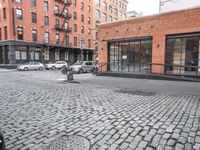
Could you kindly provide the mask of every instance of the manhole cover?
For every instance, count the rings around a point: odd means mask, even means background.
[[[90,148],[90,143],[86,138],[79,136],[63,136],[58,139],[54,141],[49,145],[49,147],[48,145],[46,150],[89,150]]]
[[[119,90],[115,91],[115,92],[127,94],[139,95],[144,96],[152,96],[156,94],[155,92],[149,92],[139,91],[125,90]]]

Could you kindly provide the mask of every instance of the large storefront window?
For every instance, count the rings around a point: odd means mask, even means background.
[[[152,43],[151,39],[138,39],[136,40],[135,39],[128,41],[124,41],[110,42],[109,45],[109,70],[112,71],[121,72],[140,73],[146,73],[150,71],[150,68],[152,60]]]
[[[166,57],[165,62],[166,74],[188,75],[200,75],[200,55],[199,57],[200,51],[200,45],[199,47],[200,40],[200,36],[190,36],[186,37],[182,36],[184,37],[172,37],[167,39],[166,50]]]

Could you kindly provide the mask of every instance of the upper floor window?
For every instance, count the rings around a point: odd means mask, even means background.
[[[88,5],[88,11],[90,14],[91,9],[90,5],[89,7]]]
[[[16,2],[21,3],[23,1],[21,0],[16,0]]]
[[[95,0],[96,4],[96,7],[100,7],[100,0]]]
[[[88,18],[88,24],[92,23],[91,22],[91,18],[89,16]]]
[[[32,41],[35,41],[36,43],[37,39],[37,30],[33,29],[32,30]]]
[[[84,15],[81,15],[81,21],[84,22]]]
[[[49,32],[45,32],[45,38],[44,36],[45,40],[45,43],[49,43]]]
[[[9,39],[8,38],[8,35],[7,26],[4,27],[4,32],[5,40]]]
[[[73,0],[74,7],[75,6],[77,5],[77,0]]]
[[[31,0],[31,5],[32,7],[36,7],[36,0]]]
[[[49,18],[50,17],[46,16],[44,18],[44,24],[45,26],[49,26]]]
[[[2,31],[0,27],[0,42],[2,39]]]
[[[113,6],[109,6],[109,11],[111,14],[113,10],[112,7]]]
[[[84,33],[84,26],[81,26],[81,33]]]
[[[102,5],[104,11],[108,10],[107,9],[107,5],[106,2],[103,2]]]
[[[19,40],[23,40],[23,27],[17,27],[17,36]]]
[[[3,18],[6,19],[6,8],[4,6],[3,11]]]
[[[22,20],[23,19],[22,14],[22,10],[20,9],[16,9],[16,16],[17,20]]]
[[[81,2],[81,10],[85,11],[84,10],[84,4],[85,3]]]
[[[100,11],[98,10],[96,10],[96,14],[95,12],[96,18],[100,18]]]
[[[32,23],[37,23],[37,14],[33,12],[31,13],[32,17]]]
[[[78,19],[77,18],[77,13],[75,12],[74,11],[73,16],[74,20]]]
[[[46,1],[44,1],[44,11],[48,11],[49,7],[48,9],[48,2]]]

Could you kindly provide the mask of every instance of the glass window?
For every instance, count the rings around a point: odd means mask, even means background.
[[[77,37],[74,37],[74,46],[77,46]]]
[[[49,32],[45,32],[45,43],[49,43]]]
[[[23,40],[23,27],[17,27],[17,34],[18,40]]]
[[[36,42],[37,40],[37,30],[33,29],[32,30],[32,40]]]
[[[37,23],[37,14],[33,12],[31,13],[32,19],[32,23]]]
[[[49,26],[49,18],[50,17],[46,16],[44,18],[44,24],[45,26]]]
[[[81,2],[81,10],[84,11],[84,4],[85,3]]]
[[[74,24],[74,32],[77,32],[77,24]]]
[[[199,55],[200,51],[199,44],[200,40],[198,36],[192,36],[191,34],[191,37],[186,37],[168,38],[166,44],[165,64],[165,69],[167,74],[176,74],[195,75],[199,75],[200,71],[199,67]]]
[[[77,18],[77,13],[75,11],[73,14],[74,20],[78,19]]]
[[[6,19],[6,8],[3,8],[3,18]]]
[[[2,39],[2,29],[0,27],[0,42]]]
[[[16,2],[21,3],[23,1],[21,0],[16,0]]]
[[[36,0],[31,0],[31,5],[32,7],[36,7]]]
[[[96,18],[100,18],[100,11],[98,10],[96,10],[96,14],[95,12],[96,16]]]
[[[16,16],[17,20],[22,20],[23,19],[22,14],[22,10],[20,9],[16,9]]]
[[[4,32],[5,40],[9,39],[8,38],[8,35],[7,26],[4,27]]]
[[[48,9],[48,2],[46,1],[44,1],[44,11],[48,11],[49,7]]]
[[[15,51],[15,56],[16,60],[20,60],[20,51]]]

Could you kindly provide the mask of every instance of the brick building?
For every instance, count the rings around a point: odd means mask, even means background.
[[[70,63],[71,63],[77,60],[92,60],[93,54],[93,44],[94,34],[92,34],[92,30],[94,26],[94,9],[92,9],[94,4],[94,0],[76,0],[15,0],[0,0],[0,64],[14,64],[23,63],[29,61],[39,61],[44,62],[58,60],[65,60]]]
[[[196,76],[200,76],[200,7],[196,8],[166,13],[143,17],[139,17],[134,19],[130,19],[113,23],[104,24],[99,27],[99,49],[98,53],[102,71],[109,71],[118,73],[139,74],[153,73],[160,74]]]
[[[125,20],[127,17],[127,9],[128,1],[126,0],[95,0],[95,4],[94,9],[95,15],[94,19],[95,23],[95,28],[96,32],[95,37],[95,43],[97,43],[98,37],[98,28],[99,24],[110,22],[118,21],[121,20]],[[97,51],[98,47],[98,45],[96,48]]]

